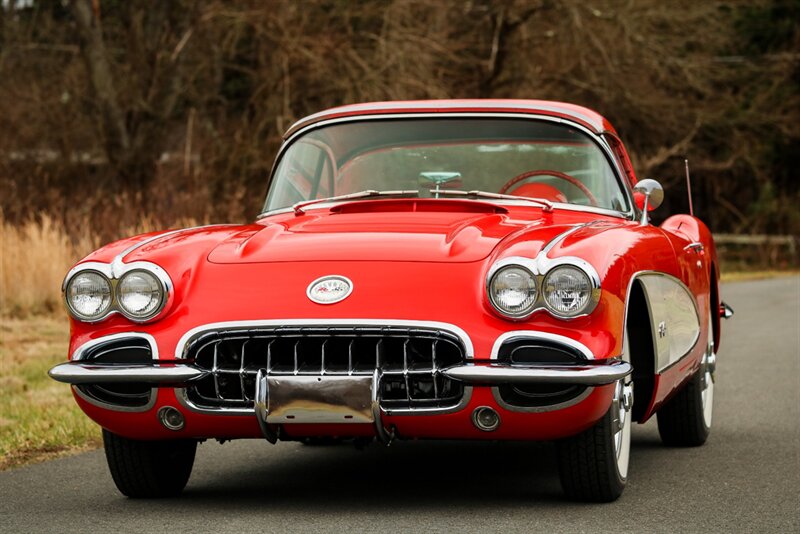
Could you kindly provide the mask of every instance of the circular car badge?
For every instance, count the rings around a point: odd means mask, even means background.
[[[337,275],[331,275],[317,279],[310,284],[307,290],[307,297],[314,302],[321,304],[332,304],[340,301],[346,298],[352,292],[352,283],[348,278]]]

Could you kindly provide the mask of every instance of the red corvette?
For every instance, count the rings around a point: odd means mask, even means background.
[[[307,117],[290,128],[276,159],[263,212],[252,224],[210,226],[143,235],[112,243],[87,256],[65,276],[64,293],[72,324],[69,361],[51,369],[52,378],[70,384],[79,407],[102,427],[109,468],[120,491],[129,497],[156,497],[180,494],[190,475],[198,440],[249,438],[310,441],[333,438],[388,443],[395,439],[556,440],[563,488],[571,499],[608,502],[620,496],[628,476],[631,424],[657,416],[660,435],[668,445],[697,446],[705,442],[711,427],[715,368],[721,318],[733,312],[720,301],[718,264],[711,233],[698,218],[677,214],[655,227],[646,215],[664,199],[661,187],[653,180],[637,181],[623,144],[607,120],[585,107],[542,101],[467,100],[380,103],[345,106]]]

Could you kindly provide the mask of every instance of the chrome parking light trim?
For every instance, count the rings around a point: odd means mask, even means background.
[[[594,360],[595,356],[588,347],[581,343],[565,336],[540,331],[528,330],[518,330],[504,333],[497,338],[492,348],[490,356],[490,360],[496,360],[503,344],[511,340],[515,340],[519,338],[525,339],[549,341],[565,345],[580,352],[587,360]]]
[[[84,359],[85,355],[89,350],[97,345],[127,338],[140,338],[146,340],[150,347],[152,359],[156,360],[159,359],[158,345],[154,337],[149,334],[137,332],[127,332],[123,333],[113,334],[91,340],[78,347],[73,353],[70,360],[75,361]]]
[[[70,361],[75,362],[82,360],[90,349],[100,344],[111,342],[127,338],[140,338],[147,341],[150,347],[152,359],[159,360],[159,354],[157,342],[153,336],[149,334],[138,332],[126,332],[124,333],[112,334],[88,341],[77,348],[71,355]],[[107,410],[126,412],[142,412],[150,410],[155,404],[157,393],[157,388],[152,388],[150,392],[150,398],[148,403],[142,406],[132,407],[110,404],[86,395],[79,387],[72,386],[73,392],[82,399],[91,404]]]
[[[593,392],[595,391],[595,387],[588,387],[577,396],[563,402],[541,406],[521,406],[509,404],[505,401],[500,393],[500,387],[492,387],[492,394],[498,405],[509,411],[529,413],[543,413],[563,409],[575,405],[584,400]]]

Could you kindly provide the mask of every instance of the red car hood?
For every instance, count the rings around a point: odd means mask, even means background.
[[[533,256],[548,241],[574,224],[586,218],[585,214],[545,214],[535,207],[524,209],[524,218],[513,217],[505,208],[492,204],[473,201],[429,201],[414,199],[361,201],[339,205],[331,209],[312,209],[303,215],[284,214],[262,219],[260,223],[227,238],[212,250],[208,258],[213,263],[250,263],[304,261],[377,261],[454,262],[472,262],[481,260],[490,255],[500,241],[524,230]]]

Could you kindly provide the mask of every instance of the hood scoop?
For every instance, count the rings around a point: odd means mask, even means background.
[[[217,246],[209,255],[208,260],[215,263],[251,263],[305,261],[398,261],[421,262],[473,262],[486,258],[504,237],[532,223],[509,220],[505,209],[491,204],[472,201],[429,201],[422,199],[396,200],[387,200],[354,202],[336,206],[331,210],[319,209],[297,216],[288,216],[269,224],[234,235]]]

